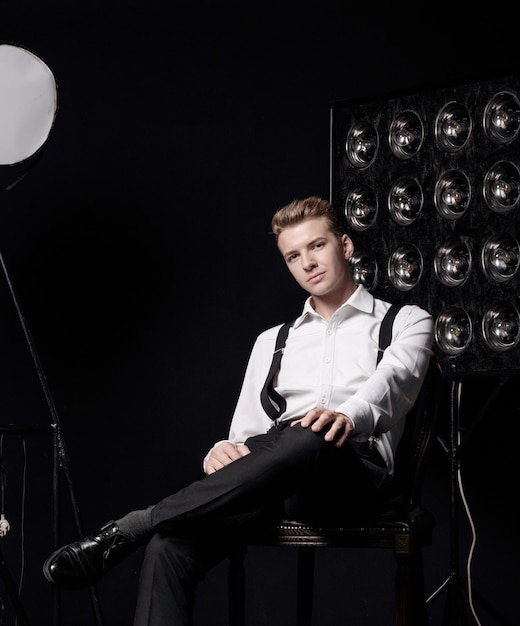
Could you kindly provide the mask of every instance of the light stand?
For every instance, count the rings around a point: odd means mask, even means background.
[[[461,592],[466,590],[459,572],[459,531],[458,516],[459,512],[458,501],[459,495],[457,483],[458,463],[457,453],[459,426],[459,408],[457,388],[460,383],[452,379],[449,384],[450,406],[449,433],[449,446],[439,438],[442,446],[449,455],[450,479],[450,574],[434,593],[426,600],[428,605],[439,596],[443,591],[447,591],[447,597],[442,624],[448,624],[452,626],[467,626],[463,596]]]
[[[0,252],[0,261],[5,278],[32,358],[51,418],[51,423],[47,429],[39,426],[0,427],[0,433],[7,434],[34,433],[51,433],[53,438],[53,483],[52,487],[53,511],[52,529],[54,550],[58,547],[60,534],[61,486],[60,476],[62,471],[65,479],[65,483],[71,502],[75,526],[80,537],[84,534],[82,529],[78,503],[73,485],[65,443],[57,410],[39,357],[26,320],[16,294],[1,251]],[[0,552],[0,573],[4,579],[4,583],[23,626],[29,626],[27,618],[20,599],[6,565]],[[91,601],[98,626],[103,624],[98,596],[95,588],[90,588]],[[60,595],[58,590],[54,590],[54,622],[57,626],[60,622]]]
[[[460,491],[457,479],[462,450],[467,443],[469,438],[485,417],[488,411],[504,386],[511,379],[507,377],[501,377],[479,413],[467,431],[463,439],[460,438],[460,406],[459,399],[462,380],[449,380],[450,407],[449,432],[449,446],[439,437],[439,442],[449,456],[450,477],[450,574],[445,580],[427,599],[427,604],[430,604],[439,597],[442,592],[447,591],[447,596],[442,619],[442,626],[469,626],[467,619],[465,601],[470,591],[481,607],[491,615],[500,626],[513,626],[509,621],[479,593],[474,588],[468,589],[468,582],[459,574],[459,509]]]
[[[53,124],[57,106],[56,85],[51,70],[36,56],[22,47],[0,43],[0,91],[2,95],[0,102],[0,165],[8,167],[10,177],[15,180],[0,186],[0,191],[11,191],[43,156],[42,146],[46,141]],[[70,498],[75,525],[79,535],[83,536],[77,500],[73,486],[66,448],[58,413],[46,377],[26,320],[19,302],[3,256],[0,251],[0,262],[45,399],[51,420],[48,427],[27,425],[23,426],[8,425],[0,427],[0,434],[44,433],[52,435],[53,455],[52,484],[52,528],[54,549],[58,548],[60,533],[60,524],[62,473],[65,480],[65,487]],[[29,626],[27,615],[3,557],[0,552],[0,572],[21,626]],[[90,596],[96,622],[99,626],[103,624],[96,588],[90,587]],[[56,626],[60,623],[60,611],[61,607],[59,589],[53,588],[53,621]]]

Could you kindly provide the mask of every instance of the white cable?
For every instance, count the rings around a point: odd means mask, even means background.
[[[467,561],[466,568],[468,595],[469,605],[472,613],[478,626],[482,626],[479,620],[474,606],[473,599],[471,576],[471,564],[476,543],[476,530],[464,492],[460,467],[457,472],[460,496],[463,502],[466,515],[471,528],[472,539]]]
[[[460,467],[460,462],[457,465],[457,479],[460,497],[462,501],[464,508],[471,530],[471,543],[466,564],[467,587],[469,607],[477,625],[482,626],[475,609],[474,605],[471,578],[471,565],[476,544],[476,529],[465,494],[462,477],[462,473]],[[457,431],[457,449],[459,449],[461,442],[460,428],[458,426]],[[460,410],[460,403],[462,387],[462,383],[459,383],[459,396],[458,401]]]

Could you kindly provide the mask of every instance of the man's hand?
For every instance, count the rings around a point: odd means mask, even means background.
[[[305,428],[311,427],[314,432],[320,432],[327,424],[331,424],[330,428],[324,437],[325,441],[334,442],[335,447],[340,447],[344,444],[353,428],[353,424],[350,418],[344,414],[333,411],[320,408],[316,408],[308,412],[302,419],[293,421],[291,427],[298,423]]]
[[[232,443],[228,441],[223,441],[212,449],[205,464],[205,470],[206,474],[211,474],[234,461],[250,453],[249,448],[245,445]]]

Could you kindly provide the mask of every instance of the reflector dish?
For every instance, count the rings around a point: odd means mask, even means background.
[[[0,44],[0,165],[12,165],[26,160],[39,150],[45,142],[53,125],[57,109],[57,89],[53,74],[48,67],[41,59],[22,47],[6,44]]]

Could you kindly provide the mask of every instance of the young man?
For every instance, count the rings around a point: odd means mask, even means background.
[[[271,224],[280,251],[293,277],[309,295],[302,312],[290,328],[279,367],[269,376],[279,326],[263,331],[254,344],[227,439],[216,443],[204,459],[205,477],[142,511],[132,511],[119,520],[111,521],[93,535],[57,550],[43,565],[47,580],[66,589],[90,586],[140,546],[147,545],[141,572],[134,626],[190,625],[196,585],[208,570],[225,557],[231,548],[255,523],[273,515],[309,520],[341,519],[341,515],[360,516],[380,506],[379,487],[392,478],[394,453],[404,428],[404,418],[418,395],[432,353],[433,319],[427,312],[415,305],[404,305],[393,322],[392,342],[377,365],[380,324],[391,304],[375,298],[363,287],[354,284],[349,263],[354,247],[332,206],[323,199],[313,197],[294,201],[276,212]]]

